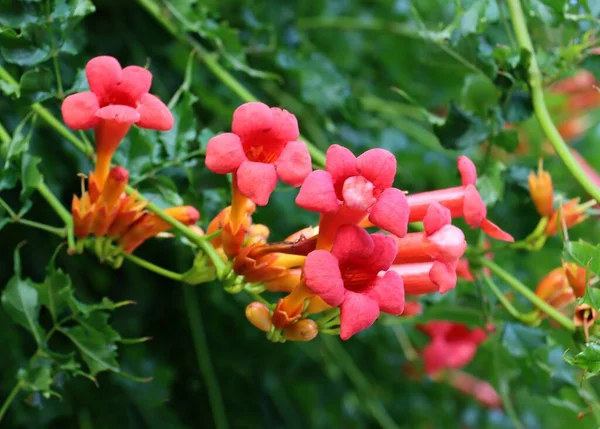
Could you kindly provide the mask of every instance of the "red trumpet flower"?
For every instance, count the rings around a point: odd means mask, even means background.
[[[331,306],[340,306],[341,338],[345,341],[358,332],[371,326],[379,315],[380,311],[399,316],[404,311],[404,294],[402,278],[392,271],[381,273],[389,268],[397,251],[397,247],[393,238],[379,233],[370,235],[363,229],[354,225],[343,225],[338,232],[331,252],[324,250],[316,250],[308,254],[304,267],[306,286]]]
[[[169,130],[174,122],[172,114],[163,102],[155,96],[148,93],[152,80],[152,74],[146,69],[136,66],[128,66],[123,69],[115,58],[108,56],[98,56],[88,62],[85,69],[90,91],[74,94],[67,97],[62,104],[63,121],[72,129],[95,129],[95,133],[97,160],[95,173],[98,184],[102,188],[110,167],[110,161],[115,150],[133,123],[142,128],[161,130]]]

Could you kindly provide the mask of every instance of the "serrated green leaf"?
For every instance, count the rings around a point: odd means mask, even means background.
[[[562,256],[565,261],[569,262],[573,262],[587,269],[596,275],[600,275],[600,246],[594,246],[584,241],[573,242],[575,241],[569,241],[564,244]]]
[[[40,304],[38,290],[30,279],[20,279],[17,273],[11,279],[2,294],[1,300],[4,309],[14,322],[20,325],[33,334],[37,343],[41,344],[45,334],[39,322]]]
[[[70,277],[61,270],[57,269],[51,268],[43,283],[36,285],[39,293],[39,297],[41,305],[45,306],[50,312],[55,321],[63,312],[69,308],[69,303],[73,298],[73,290]]]
[[[434,132],[443,147],[451,149],[462,149],[478,145],[486,141],[490,133],[490,128],[479,118],[459,108],[454,101],[452,102],[444,125],[434,125]]]
[[[585,378],[589,378],[597,375],[600,370],[600,344],[594,343],[587,343],[583,351],[574,356],[564,355],[564,359],[570,364],[586,370]]]
[[[25,72],[21,77],[20,82],[20,92],[21,96],[26,96],[34,102],[40,102],[52,97],[54,89],[54,75],[52,71],[45,67],[39,67]]]
[[[28,369],[21,368],[18,372],[17,377],[23,384],[24,391],[44,393],[49,396],[53,382],[53,377],[51,365],[51,361],[47,359],[34,359],[29,365]]]

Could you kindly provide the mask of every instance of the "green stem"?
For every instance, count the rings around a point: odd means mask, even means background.
[[[75,243],[74,236],[73,221],[72,217],[70,213],[54,195],[45,183],[41,182],[37,187],[38,191],[63,221],[66,227],[67,235],[68,251],[75,251]]]
[[[166,269],[156,265],[148,261],[128,253],[120,253],[125,259],[138,265],[148,270],[167,278],[177,281],[182,281],[183,275]]]
[[[62,238],[64,238],[67,236],[67,232],[66,228],[55,227],[41,223],[21,218],[18,218],[12,222],[49,232]]]
[[[214,422],[217,429],[228,429],[228,424],[218,379],[215,374],[210,357],[202,320],[195,292],[196,288],[188,285],[184,285],[183,290],[183,297],[185,305],[193,340],[197,361],[201,374],[204,379],[206,386],[213,415]]]
[[[0,206],[5,209],[7,213],[11,216],[12,219],[18,218],[18,216],[12,209],[8,203],[1,198],[0,199]]]
[[[540,298],[525,285],[502,268],[493,262],[485,258],[481,258],[477,260],[481,265],[486,266],[493,273],[503,280],[515,290],[526,298],[535,306],[568,330],[573,331],[575,330],[574,323],[568,318],[559,312],[553,307]]]
[[[215,54],[209,52],[192,37],[179,31],[179,27],[168,19],[158,3],[153,0],[138,0],[138,3],[149,13],[174,37],[181,42],[186,44],[190,47],[198,52],[198,57],[204,64],[218,79],[241,99],[246,102],[258,101],[258,99],[247,89],[231,74],[224,68],[219,63]],[[325,166],[325,154],[318,149],[309,141],[300,135],[300,139],[306,143],[312,158],[313,162],[321,166]]]
[[[93,158],[94,154],[90,147],[89,147],[58,120],[53,116],[51,112],[39,103],[34,103],[31,107],[34,112],[46,122],[81,152],[89,158]]]
[[[210,243],[206,239],[205,237],[197,233],[172,217],[168,215],[158,207],[139,194],[138,193],[137,199],[147,202],[147,209],[169,224],[173,229],[179,232],[195,243],[208,255],[216,269],[218,278],[221,278],[225,270],[225,263],[217,253]],[[130,186],[126,186],[126,192],[130,195],[137,191]]]
[[[62,82],[58,60],[58,52],[56,48],[52,26],[49,26],[50,31],[50,36],[51,54],[55,72],[57,83],[58,94],[59,98],[63,98],[63,87]],[[51,11],[50,6],[50,1],[46,0],[46,18],[50,23],[50,15]]]
[[[507,311],[516,319],[522,322],[522,323],[530,325],[537,319],[537,314],[533,313],[534,318],[530,316],[524,314],[518,311],[500,290],[496,284],[493,281],[490,276],[483,274],[477,277],[479,281],[483,277],[484,281],[492,291],[498,300]]]
[[[12,390],[2,405],[0,409],[0,422],[2,421],[5,414],[12,403],[24,385],[24,381],[19,381]]]
[[[600,201],[600,190],[588,176],[570,152],[565,142],[553,122],[545,102],[544,95],[542,77],[537,61],[534,47],[527,26],[522,6],[519,0],[507,0],[511,15],[513,27],[520,48],[525,50],[530,53],[528,72],[533,101],[534,110],[542,129],[556,152],[573,176],[580,184],[596,201]]]

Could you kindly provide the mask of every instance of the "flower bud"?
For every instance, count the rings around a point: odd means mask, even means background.
[[[246,307],[245,314],[249,322],[257,328],[262,331],[267,332],[271,329],[272,325],[271,317],[269,309],[263,304],[259,302],[252,302]]]
[[[579,204],[579,198],[574,199],[570,200],[558,209],[553,212],[548,221],[544,234],[549,237],[557,234],[559,228],[562,228],[563,220],[567,229],[572,227],[586,220],[588,216],[585,211],[589,206],[595,204],[594,200],[584,204]]]
[[[567,279],[570,286],[575,294],[575,296],[579,298],[584,296],[586,291],[587,281],[587,271],[582,267],[574,263],[564,263],[563,265]]]
[[[314,339],[318,334],[318,326],[316,322],[310,319],[303,319],[292,325],[284,328],[284,334],[286,338],[291,341],[310,341]]]
[[[542,160],[540,159],[538,171],[537,175],[533,172],[530,173],[528,178],[530,194],[533,201],[539,214],[544,217],[550,216],[553,211],[553,188],[552,179],[549,173],[543,170],[542,164]]]

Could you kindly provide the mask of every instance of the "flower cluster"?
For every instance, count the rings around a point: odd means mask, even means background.
[[[398,163],[391,152],[374,148],[356,157],[348,148],[334,144],[327,150],[324,169],[312,171],[310,156],[305,144],[299,140],[298,123],[291,113],[259,103],[246,103],[233,113],[232,132],[214,136],[207,145],[206,164],[213,173],[232,173],[232,203],[211,221],[207,233],[214,236],[210,242],[229,260],[235,277],[228,280],[239,285],[260,283],[267,291],[287,294],[273,305],[255,301],[248,306],[246,316],[253,325],[266,332],[271,340],[294,339],[311,340],[318,332],[339,333],[343,340],[370,326],[383,313],[400,316],[405,310],[405,297],[437,292],[444,293],[455,288],[458,264],[467,247],[463,231],[451,224],[452,218],[463,217],[471,228],[480,227],[493,238],[513,242],[512,237],[487,219],[487,210],[475,186],[477,176],[474,164],[465,156],[457,158],[462,180],[461,186],[417,194],[407,194],[393,186]],[[251,222],[256,206],[267,205],[278,178],[300,189],[295,202],[300,207],[320,214],[319,224],[294,233],[283,242],[268,243],[268,227]],[[408,307],[409,314],[419,314],[423,308],[413,298]],[[424,231],[408,233],[408,222],[422,222]],[[365,228],[376,227],[387,232],[368,233]],[[319,313],[323,314],[315,323],[311,317]]]
[[[124,252],[131,253],[147,239],[169,229],[170,225],[156,215],[145,211],[146,203],[139,200],[136,193],[129,195],[125,193],[130,174],[122,167],[110,167],[112,156],[132,125],[155,130],[169,130],[173,124],[173,118],[168,108],[155,96],[148,93],[153,75],[147,70],[137,66],[130,66],[123,69],[114,57],[100,56],[89,61],[85,69],[90,91],[74,94],[67,97],[62,104],[63,119],[70,128],[83,130],[94,129],[96,152],[95,171],[89,175],[88,190],[82,189],[81,197],[74,196],[72,202],[72,212],[76,237],[84,238],[91,234],[97,237],[107,236],[118,241]],[[187,225],[195,224],[199,218],[198,210],[189,206],[167,208],[164,213]]]

